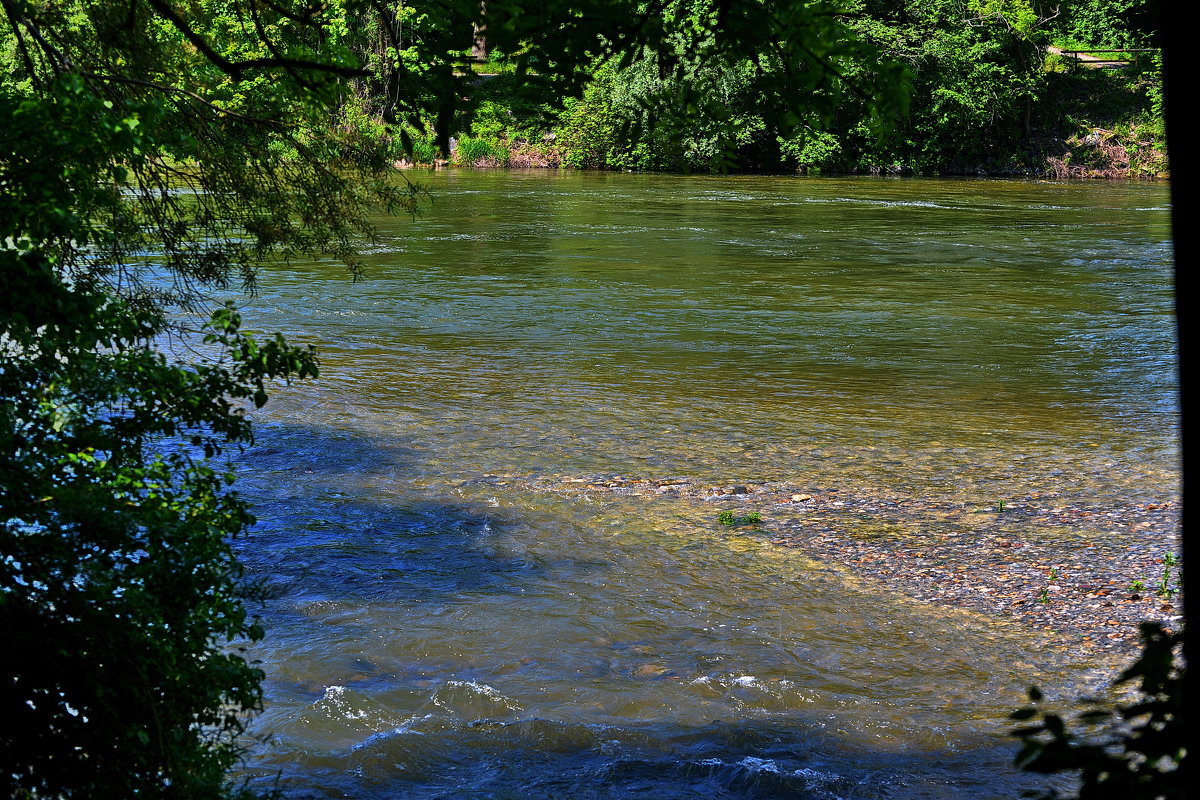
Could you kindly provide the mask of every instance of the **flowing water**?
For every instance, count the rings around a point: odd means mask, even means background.
[[[1069,697],[1096,662],[1001,620],[917,604],[749,531],[715,524],[719,504],[549,488],[620,476],[719,483],[788,481],[800,486],[991,503],[1007,494],[1041,488],[1081,502],[1121,502],[1176,493],[1178,446],[1167,188],[1158,185],[492,172],[422,173],[436,200],[419,218],[388,220],[357,284],[338,265],[304,262],[270,269],[248,315],[254,326],[320,347],[321,379],[281,390],[259,416],[259,443],[246,454],[242,491],[255,500],[260,523],[240,548],[252,576],[265,582],[267,639],[252,651],[267,671],[267,710],[256,723],[250,775],[282,775],[288,797],[303,798],[983,798],[1016,797],[1025,780],[1011,771],[1006,716],[1033,681]]]

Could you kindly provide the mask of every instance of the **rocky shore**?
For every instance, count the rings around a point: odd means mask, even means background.
[[[1051,493],[1033,493],[987,507],[951,499],[937,500],[900,496],[864,489],[812,488],[783,483],[711,485],[683,479],[637,479],[622,477],[564,477],[537,481],[532,488],[570,493],[608,493],[652,499],[667,497],[711,504],[715,527],[722,510],[729,529],[739,535],[760,536],[781,547],[802,549],[807,556],[881,584],[915,599],[1006,617],[1060,636],[1065,644],[1132,660],[1138,649],[1137,623],[1155,619],[1174,629],[1182,618],[1182,600],[1179,589],[1179,505],[1175,497],[1126,505],[1083,505]]]

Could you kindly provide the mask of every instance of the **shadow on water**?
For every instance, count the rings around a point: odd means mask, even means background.
[[[260,777],[282,768],[288,797],[303,800],[349,797],[371,800],[387,798],[497,798],[529,800],[652,798],[666,800],[710,798],[828,800],[939,800],[1013,798],[1030,789],[1051,785],[1045,777],[1016,773],[1010,765],[1012,750],[1001,746],[942,752],[892,752],[843,743],[818,720],[800,718],[765,721],[714,722],[698,727],[663,724],[648,726],[588,726],[538,719],[478,719],[454,725],[429,714],[407,718],[396,728],[375,734],[343,751],[308,755],[308,770],[296,775],[287,754],[254,770]]]
[[[797,672],[788,677],[742,674],[730,659],[754,660],[740,639],[710,640],[711,634],[690,627],[639,629],[651,616],[614,622],[613,640],[581,641],[567,589],[625,581],[626,556],[572,548],[532,551],[513,545],[545,511],[502,506],[454,493],[452,485],[423,483],[407,477],[422,472],[422,452],[409,441],[292,422],[265,426],[245,459],[254,468],[240,487],[253,501],[261,522],[239,548],[250,577],[265,584],[268,639],[252,653],[267,669],[267,710],[255,728],[272,739],[256,752],[248,774],[283,777],[286,796],[294,798],[778,798],[995,798],[1016,796],[1031,780],[1011,771],[1011,750],[992,736],[972,736],[956,744],[949,730],[925,738],[898,735],[884,723],[869,736],[833,712],[838,705]],[[693,657],[700,648],[713,658],[707,667]],[[698,543],[680,549],[703,553]]]
[[[259,522],[239,554],[251,573],[266,583],[268,596],[277,601],[287,596],[341,602],[433,602],[475,593],[517,592],[522,582],[544,575],[544,569],[528,560],[499,551],[491,541],[496,530],[520,523],[499,510],[479,503],[431,496],[398,482],[418,469],[419,455],[401,440],[386,440],[352,432],[295,425],[275,426],[264,429],[246,458],[254,465],[254,473],[238,485],[252,499]]]

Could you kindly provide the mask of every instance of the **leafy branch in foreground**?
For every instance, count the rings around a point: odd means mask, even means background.
[[[1079,800],[1099,800],[1119,797],[1125,800],[1171,800],[1184,797],[1189,785],[1183,691],[1185,668],[1181,656],[1184,632],[1167,632],[1159,623],[1145,622],[1140,625],[1144,648],[1138,660],[1117,678],[1116,686],[1139,680],[1137,699],[1107,708],[1094,703],[1092,709],[1081,714],[1078,721],[1086,728],[1100,733],[1091,738],[1071,732],[1062,717],[1041,707],[1043,696],[1035,686],[1028,690],[1031,704],[1011,714],[1011,719],[1032,722],[1010,732],[1023,742],[1015,763],[1026,771],[1045,773],[1078,772],[1080,781]],[[1037,797],[1049,799],[1061,796],[1052,788]]]
[[[261,671],[244,660],[237,644],[263,636],[239,599],[241,572],[230,543],[254,521],[245,503],[229,488],[234,476],[209,460],[228,446],[251,441],[243,398],[260,404],[265,379],[314,376],[317,366],[311,350],[290,348],[277,340],[260,343],[240,332],[238,316],[225,308],[213,317],[206,341],[225,358],[201,365],[176,364],[156,349],[155,339],[165,326],[161,317],[99,292],[85,292],[66,285],[32,252],[14,258],[10,250],[2,256],[7,291],[0,305],[0,626],[6,639],[0,658],[0,792],[11,798],[241,797],[246,793],[228,784],[227,770],[237,762],[247,717],[261,706]]]
[[[231,544],[254,520],[216,456],[252,439],[246,408],[264,404],[269,381],[316,375],[315,356],[275,338],[259,342],[243,334],[235,312],[221,308],[203,332],[206,359],[180,361],[162,349],[172,306],[199,308],[207,290],[253,284],[256,268],[266,259],[300,253],[352,257],[352,240],[369,233],[369,202],[403,204],[405,187],[344,162],[352,152],[335,139],[305,138],[304,129],[320,105],[278,83],[237,85],[205,65],[138,2],[114,19],[112,3],[33,4],[4,0],[0,32],[0,217],[0,626],[7,644],[0,656],[0,795],[13,798],[222,798],[251,796],[229,779],[249,716],[261,707],[261,672],[242,656],[246,643],[263,635],[240,599],[241,570]]]

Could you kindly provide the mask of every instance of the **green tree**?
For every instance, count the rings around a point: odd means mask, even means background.
[[[861,105],[864,121],[896,120],[907,103],[903,67],[856,33],[834,9],[797,4],[761,9],[764,19],[744,8],[732,15],[711,4],[678,0],[664,6],[658,17],[664,33],[663,42],[625,59],[603,63],[581,101],[569,105],[560,127],[569,162],[577,165],[682,171],[716,171],[732,165],[742,169],[777,169],[781,161],[780,139],[794,139],[827,126],[842,103],[852,96]],[[773,17],[785,24],[778,31],[768,23]],[[867,62],[872,69],[856,68]]]
[[[1062,22],[1061,6],[1027,0],[929,0],[923,3],[851,0],[821,22],[828,27],[821,36],[822,50],[778,58],[767,41],[758,40],[756,54],[708,47],[708,40],[720,36],[684,2],[665,6],[663,16],[693,20],[686,37],[673,38],[648,57],[626,66],[610,62],[599,68],[582,100],[568,105],[557,129],[569,163],[579,166],[707,171],[734,163],[743,168],[772,169],[787,164],[802,168],[858,170],[899,166],[924,171],[1000,168],[1017,159],[1031,138],[1038,108],[1047,91],[1043,44]],[[880,125],[895,115],[897,105],[879,107],[902,70],[910,74],[911,95],[902,125]],[[774,84],[780,78],[805,99],[799,106]]]
[[[370,147],[317,129],[342,79],[359,71],[324,21],[263,4],[250,13],[233,5],[192,6],[190,19],[161,2],[36,4],[4,0],[0,44],[5,75],[0,87],[0,567],[0,623],[9,644],[0,658],[0,791],[11,797],[223,797],[240,793],[227,782],[247,716],[259,707],[261,675],[235,649],[262,634],[239,597],[240,572],[229,544],[253,519],[214,458],[251,438],[245,407],[263,405],[270,379],[315,375],[315,356],[275,338],[261,343],[240,333],[237,314],[220,308],[196,340],[210,356],[194,363],[170,358],[159,346],[174,308],[200,309],[207,291],[252,287],[259,263],[303,252],[353,259],[352,240],[369,233],[368,204],[410,207],[411,188],[387,179]]]
[[[1037,98],[1043,79],[1044,48],[1048,31],[1047,24],[1059,15],[1059,6],[1046,16],[1039,13],[1028,0],[970,0],[968,10],[978,24],[1000,26],[1008,33],[1008,42],[1015,65],[1008,90],[1023,107],[1021,130],[1024,137],[1030,136],[1034,102]]]
[[[927,172],[956,171],[981,167],[1002,168],[1019,155],[1030,134],[1036,105],[1044,92],[1045,78],[1041,46],[1050,25],[1056,20],[1054,8],[1019,0],[940,0],[893,2],[854,0],[847,9],[846,20],[858,37],[873,44],[889,59],[906,65],[912,75],[912,95],[906,122],[888,137],[879,137],[870,123],[874,116],[871,109],[853,94],[840,104],[824,140],[806,156],[827,159],[815,165],[850,170],[896,166]],[[850,62],[846,79],[853,80],[878,68],[868,59]],[[784,143],[800,155],[803,147]]]
[[[1075,45],[1103,48],[1146,47],[1157,46],[1159,21],[1157,17],[1157,4],[1152,0],[1075,0],[1063,7],[1063,15],[1057,26],[1059,35],[1065,37]]]
[[[314,355],[274,339],[261,344],[239,332],[238,316],[226,308],[213,316],[204,339],[214,358],[206,364],[172,362],[156,346],[167,324],[156,299],[180,295],[130,271],[94,263],[98,255],[130,252],[107,225],[121,209],[119,175],[149,145],[134,114],[113,121],[108,102],[88,93],[77,76],[66,74],[47,81],[39,98],[9,98],[0,111],[0,276],[0,624],[9,643],[0,657],[0,785],[9,797],[220,797],[229,793],[226,771],[235,762],[246,715],[260,706],[259,674],[229,646],[262,635],[238,598],[240,572],[229,544],[253,519],[229,486],[231,477],[207,461],[227,446],[250,440],[250,429],[242,405],[265,403],[266,380],[316,374]],[[182,281],[205,280],[201,260],[179,237],[177,277]],[[124,275],[139,279],[127,294],[109,283]],[[128,197],[129,213],[137,213],[139,199]]]
[[[239,333],[237,316],[229,310],[215,315],[206,341],[226,355],[226,362],[197,366],[171,362],[153,348],[162,317],[138,311],[105,292],[89,292],[65,285],[47,264],[31,260],[9,271],[0,325],[6,342],[0,361],[0,474],[4,520],[0,530],[0,621],[8,639],[0,663],[5,685],[0,697],[2,781],[7,797],[225,797],[228,768],[236,761],[246,715],[260,707],[260,673],[228,645],[262,635],[239,599],[240,572],[229,545],[254,519],[229,486],[232,479],[204,458],[250,437],[248,422],[234,402],[262,397],[265,378],[315,375],[313,355],[274,340],[261,344]]]

